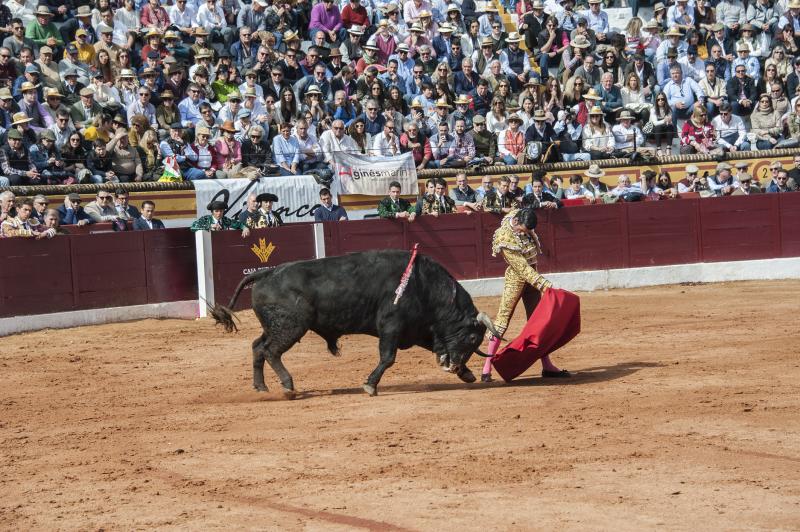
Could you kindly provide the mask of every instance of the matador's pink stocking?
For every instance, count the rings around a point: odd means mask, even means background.
[[[491,355],[495,355],[499,347],[501,341],[500,338],[492,337],[489,342],[488,347],[487,354]],[[482,374],[491,374],[492,370],[492,363],[491,365],[492,358],[489,357],[485,359],[485,361],[483,369]]]

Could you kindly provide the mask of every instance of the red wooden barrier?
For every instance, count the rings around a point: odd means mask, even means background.
[[[240,231],[219,231],[211,234],[213,252],[214,294],[216,302],[227,305],[237,286],[244,276],[260,269],[274,266],[287,262],[311,259],[315,257],[313,224],[289,224],[279,228],[253,230],[247,238],[242,238]],[[251,304],[250,288],[246,288],[238,299],[235,309],[249,308]]]
[[[193,235],[185,229],[167,229],[157,231],[115,232],[61,236],[46,240],[23,239],[0,239],[0,254],[3,258],[0,268],[0,317],[4,317],[160,302],[197,299],[197,290],[194,240]]]
[[[720,198],[707,198],[697,201],[700,217],[699,235],[702,261],[708,262],[768,258],[781,256],[779,226],[780,221],[779,206],[780,199],[778,194],[760,194],[751,196],[736,196]]]
[[[549,222],[552,239],[552,246],[549,250],[548,259],[554,262],[546,262],[547,268],[543,271],[558,271],[562,272],[617,268],[624,267],[626,239],[622,217],[626,204],[610,204],[602,207],[594,206],[573,207],[550,212]]]
[[[421,252],[431,257],[444,265],[456,279],[472,279],[481,277],[482,272],[481,267],[483,252],[481,248],[480,230],[481,222],[480,216],[475,215],[458,214],[438,217],[424,216],[409,224],[405,224],[406,234],[406,241],[403,249],[410,249],[414,243],[419,243]]]
[[[154,303],[191,300],[197,298],[197,285],[195,239],[193,233],[185,229],[175,229],[144,231],[137,232],[143,236],[146,268],[147,303]]]
[[[73,271],[73,283],[77,290],[76,309],[108,307],[143,304],[147,303],[146,271],[143,238],[139,232],[123,232],[72,236],[71,247]]]
[[[800,256],[800,193],[793,194],[779,194],[780,226],[781,230],[780,232],[782,257],[791,257]]]
[[[697,217],[697,200],[641,202],[628,204],[623,211],[625,215],[623,231],[627,232],[627,240],[628,256],[626,262],[627,267],[640,267],[699,262],[700,252],[697,239],[698,222]]]
[[[38,314],[71,310],[74,302],[69,240],[65,238],[58,238],[42,240],[22,239],[1,239],[2,249],[0,263],[0,317],[8,317],[18,315]]]

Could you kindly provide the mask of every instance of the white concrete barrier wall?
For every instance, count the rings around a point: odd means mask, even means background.
[[[13,334],[49,328],[55,329],[120,322],[152,318],[158,319],[173,318],[193,319],[198,317],[198,306],[196,300],[183,301],[97,309],[93,309],[7,318],[0,318],[0,337]]]
[[[790,258],[687,264],[637,268],[602,270],[544,274],[557,287],[572,291],[588,291],[610,289],[628,288],[696,282],[710,283],[731,281],[800,279],[800,258]],[[484,279],[460,281],[473,297],[501,295],[503,278],[488,278]]]

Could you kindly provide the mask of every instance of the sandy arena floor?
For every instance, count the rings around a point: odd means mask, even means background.
[[[582,294],[584,332],[553,359],[578,374],[568,382],[543,382],[538,364],[515,384],[466,385],[435,367],[433,355],[420,349],[403,352],[383,379],[379,397],[368,398],[359,387],[377,361],[375,339],[364,337],[343,338],[343,357],[331,358],[319,337],[309,336],[284,358],[301,394],[290,402],[277,391],[259,395],[251,390],[250,342],[259,333],[252,312],[241,313],[243,328],[239,335],[225,335],[208,320],[140,322],[26,334],[0,340],[0,529],[94,529],[405,530],[652,529],[800,529],[800,334],[797,323],[800,282],[751,282],[714,285],[679,286]],[[493,315],[497,299],[480,299],[477,305]],[[523,322],[521,307],[509,332],[516,334]],[[267,367],[268,386],[281,388]],[[479,374],[479,359],[469,364]]]

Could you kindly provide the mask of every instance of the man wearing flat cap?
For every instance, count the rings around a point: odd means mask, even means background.
[[[86,127],[90,126],[94,117],[102,113],[102,108],[94,99],[94,89],[86,87],[80,90],[80,100],[71,106],[70,113],[75,128],[83,134]]]
[[[40,179],[40,175],[30,158],[29,149],[24,145],[22,134],[16,129],[11,129],[7,135],[7,143],[0,148],[0,171],[8,180],[11,186],[16,186],[34,184],[39,184]]]
[[[242,230],[242,238],[247,237],[250,233],[249,228],[245,226],[237,220],[231,219],[223,215],[228,209],[227,204],[222,201],[216,200],[211,202],[206,206],[210,213],[201,217],[193,223],[190,228],[192,232],[201,231],[240,230]]]
[[[78,225],[80,226],[95,223],[90,215],[84,211],[82,205],[83,201],[81,197],[78,193],[70,193],[65,196],[63,204],[58,207],[57,211],[59,215],[59,221],[61,225]]]

